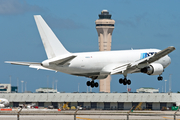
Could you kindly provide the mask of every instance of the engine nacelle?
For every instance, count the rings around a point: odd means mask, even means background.
[[[155,63],[150,64],[149,66],[142,69],[141,70],[142,73],[145,73],[149,75],[158,75],[162,74],[162,73],[164,70],[163,66],[161,64]]]

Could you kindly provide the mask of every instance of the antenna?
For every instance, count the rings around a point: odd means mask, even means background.
[[[57,90],[57,84],[58,80],[55,80],[56,84],[56,92]]]

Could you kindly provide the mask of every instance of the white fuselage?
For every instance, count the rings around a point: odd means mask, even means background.
[[[113,64],[116,65],[116,64],[118,65],[130,63],[141,59],[141,54],[143,53],[158,52],[161,50],[155,49],[142,49],[138,50],[127,50],[113,51],[109,51],[91,52],[77,53],[73,53],[71,54],[77,56],[67,64],[63,65],[53,65],[48,67],[48,68],[62,72],[69,74],[77,74],[90,73],[101,72],[102,69],[107,65]],[[160,63],[165,69],[171,62],[171,60],[169,56],[167,54],[166,56],[156,61],[155,63]],[[51,60],[50,58],[48,61]]]

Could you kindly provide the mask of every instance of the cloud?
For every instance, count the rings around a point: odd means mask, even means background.
[[[172,35],[170,34],[160,33],[158,33],[154,35],[155,37],[166,38],[172,37]]]
[[[116,24],[120,24],[125,26],[136,27],[136,26],[132,21],[126,20],[116,20]]]
[[[148,14],[147,12],[145,13],[144,13],[141,15],[135,16],[135,20],[138,25]]]
[[[116,20],[116,24],[120,24],[126,26],[127,27],[128,26],[133,27],[137,27],[148,14],[149,13],[143,13],[143,14],[135,16],[136,17],[132,17],[134,18],[130,20]]]
[[[55,28],[62,29],[76,29],[87,28],[81,24],[79,24],[75,22],[71,19],[67,18],[69,19],[66,19],[55,17],[51,15],[47,16],[45,16],[45,19],[50,26]]]
[[[43,11],[43,9],[38,6],[34,5],[31,5],[26,2],[27,1],[21,0],[22,1],[18,0],[0,0],[0,15],[7,15],[11,14],[9,15],[16,14],[22,14],[28,12],[36,12]]]

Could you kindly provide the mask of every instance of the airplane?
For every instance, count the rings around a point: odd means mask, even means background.
[[[9,101],[8,100],[4,98],[0,98],[0,108],[3,108],[9,106]]]
[[[34,15],[35,21],[47,55],[48,59],[41,62],[22,62],[6,61],[4,62],[19,65],[25,65],[31,68],[36,68],[37,70],[41,69],[54,71],[57,72],[61,72],[77,76],[82,76],[93,79],[91,81],[87,81],[87,86],[96,87],[100,86],[93,80],[100,79],[105,79],[109,75],[119,74],[123,74],[124,78],[119,78],[119,83],[124,85],[128,84],[129,85],[131,84],[131,80],[127,79],[127,75],[133,73],[144,73],[150,75],[159,75],[158,80],[162,80],[163,78],[161,75],[166,67],[170,65],[172,59],[167,55],[176,49],[172,45],[163,50],[155,49],[144,49],[130,50],[108,51],[89,52],[75,53],[71,53],[65,49],[65,48],[41,16],[42,15]]]

